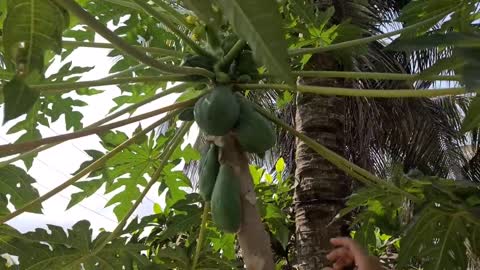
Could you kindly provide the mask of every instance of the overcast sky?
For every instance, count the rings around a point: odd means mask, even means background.
[[[43,203],[43,215],[27,213],[23,214],[8,222],[12,226],[23,232],[49,224],[53,224],[65,227],[70,227],[79,220],[86,219],[90,221],[95,231],[101,228],[111,230],[116,226],[117,222],[112,210],[114,206],[103,208],[109,198],[115,194],[103,195],[103,190],[70,209],[65,211],[72,193],[79,190],[74,187],[70,187]],[[89,149],[96,149],[103,150],[99,143],[99,138],[95,135],[68,141],[40,153],[28,173],[39,182],[35,186],[42,195],[70,178],[72,172],[76,171],[82,162],[91,158],[83,151]],[[79,48],[65,61],[73,61],[73,66],[96,66],[80,80],[93,80],[107,76],[109,68],[113,64],[112,58],[106,57],[110,50],[90,48]],[[110,108],[114,106],[113,97],[119,94],[118,88],[114,86],[96,88],[106,90],[100,94],[89,97],[81,97],[90,104],[88,106],[78,109],[84,116],[82,123],[86,126],[106,116]],[[153,203],[162,201],[157,194],[158,185],[152,188],[146,198],[139,207],[135,215],[148,215],[153,213]],[[52,124],[50,128],[42,127],[40,130],[43,137],[53,136],[70,132],[65,130],[63,116],[58,121]],[[0,127],[0,144],[14,142],[22,133],[7,135],[7,130],[17,122],[12,121]],[[140,108],[136,114],[145,112],[173,102],[176,95],[169,96]],[[131,134],[138,124],[136,123],[117,129]],[[141,122],[144,127],[159,117],[145,120]],[[61,66],[56,63],[53,69],[46,72],[53,72]],[[106,42],[102,38],[97,36],[95,42]],[[23,166],[23,162],[16,162],[16,166]],[[3,107],[0,111],[0,118],[3,118]]]

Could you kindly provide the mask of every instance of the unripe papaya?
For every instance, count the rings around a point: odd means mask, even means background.
[[[212,219],[218,228],[226,232],[234,233],[239,230],[241,222],[241,209],[240,180],[235,176],[232,166],[225,164],[221,164],[211,199],[211,207]]]
[[[178,119],[182,121],[192,121],[194,120],[194,116],[193,107],[187,107],[189,108],[185,108],[178,116]]]
[[[205,201],[210,201],[211,197],[215,184],[218,173],[219,172],[220,164],[218,160],[218,147],[212,143],[206,155],[202,158],[200,166],[199,181],[199,193]]]
[[[242,97],[238,97],[241,106],[239,120],[234,130],[239,143],[244,151],[252,153],[261,154],[263,153],[275,145],[276,138],[276,134],[271,122],[254,110],[249,101]]]
[[[249,50],[243,50],[237,58],[237,71],[239,75],[245,74],[250,75],[258,74],[256,61],[255,63],[252,52]]]
[[[222,85],[214,88],[213,91],[206,96],[196,102],[194,110],[194,114],[195,120],[200,128],[208,134],[216,136],[223,136],[234,127],[239,117],[240,107],[232,91],[232,86]]]
[[[188,55],[183,59],[182,66],[203,68],[208,70],[213,71],[213,67],[215,63],[215,59],[214,59],[210,57],[199,55]]]

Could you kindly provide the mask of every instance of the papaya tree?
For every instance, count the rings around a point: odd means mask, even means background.
[[[342,124],[343,104],[338,97],[381,99],[418,98],[429,99],[447,96],[473,97],[463,122],[462,132],[474,132],[479,126],[478,82],[476,78],[478,31],[474,23],[478,7],[474,1],[413,1],[402,9],[400,19],[405,25],[398,30],[362,37],[362,33],[349,34],[354,27],[347,17],[334,18],[334,7],[322,6],[323,16],[316,15],[313,26],[292,7],[306,5],[303,1],[253,1],[223,0],[213,1],[113,0],[103,1],[47,0],[11,0],[0,3],[2,48],[0,78],[5,121],[18,121],[8,132],[24,132],[16,143],[0,145],[0,153],[7,158],[0,164],[1,196],[1,253],[18,257],[20,269],[272,269],[290,265],[289,247],[292,215],[283,211],[295,201],[296,206],[308,206],[312,200],[343,200],[349,190],[332,190],[326,199],[320,194],[291,197],[292,179],[282,174],[285,164],[279,158],[274,175],[249,164],[249,159],[267,157],[276,143],[275,125],[297,139],[297,176],[301,188],[319,184],[328,194],[331,182],[342,181],[340,171],[363,185],[331,224],[313,222],[301,207],[295,207],[297,228],[317,227],[327,231],[334,222],[358,208],[361,212],[354,222],[368,228],[359,232],[367,240],[371,238],[373,223],[385,230],[406,212],[405,204],[412,205],[417,218],[395,230],[402,237],[398,269],[420,264],[424,269],[466,269],[469,257],[480,254],[479,186],[474,183],[400,172],[382,175],[358,166],[343,156],[343,135],[330,137],[328,129],[335,131]],[[112,232],[103,231],[94,238],[88,221],[80,221],[67,231],[54,225],[23,234],[5,223],[27,212],[42,213],[42,203],[72,185],[82,190],[71,197],[70,208],[104,186],[107,192],[125,189],[109,199],[119,223]],[[447,52],[446,56],[418,74],[339,71],[337,59],[325,55],[361,48],[400,34],[387,49],[404,53],[429,49]],[[104,152],[89,150],[91,160],[81,164],[71,178],[41,196],[33,186],[35,180],[15,161],[22,161],[28,170],[38,153],[61,143],[88,135],[98,135]],[[89,70],[65,64],[53,77],[44,75],[55,56],[64,59],[78,47],[111,48],[110,56],[119,58],[107,78],[82,82],[79,75]],[[104,118],[84,127],[75,106],[88,106],[81,96],[96,95],[95,86],[116,85],[124,92],[114,99],[117,106]],[[430,89],[358,89],[348,85],[348,80],[403,81],[457,81],[456,87]],[[180,147],[194,124],[200,129],[198,144],[203,146],[197,183],[174,167],[195,160],[192,148]],[[131,219],[141,202],[156,183],[160,183],[159,192],[167,191],[165,207],[142,219]],[[295,247],[300,269],[321,266],[315,263],[305,267],[305,256],[320,262],[314,241],[321,236],[298,233]],[[259,95],[277,107],[287,104],[296,93],[297,121],[295,129],[266,107],[254,102]],[[149,112],[117,120],[146,104],[171,94],[181,94],[175,102]],[[69,133],[43,138],[38,128],[58,121],[63,114]],[[131,136],[114,129],[151,118],[156,120],[146,127],[139,126]],[[325,181],[312,181],[316,166],[327,168],[332,174],[323,176]],[[339,204],[324,214],[334,217],[343,204]],[[93,42],[96,34],[102,36],[107,43]],[[298,83],[312,77],[321,83]],[[328,132],[317,134],[316,128],[325,128]],[[336,80],[345,81],[339,88]]]

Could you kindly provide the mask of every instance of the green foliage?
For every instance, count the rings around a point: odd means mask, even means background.
[[[126,238],[119,238],[114,240],[104,249],[97,254],[89,257],[86,256],[94,249],[96,244],[107,236],[109,232],[101,232],[94,240],[92,237],[92,230],[88,221],[80,221],[66,232],[61,227],[53,225],[48,226],[49,231],[41,229],[24,234],[20,233],[13,228],[7,225],[0,226],[1,235],[0,252],[12,255],[17,256],[22,269],[40,270],[41,269],[65,269],[66,267],[72,269],[78,268],[82,263],[85,270],[101,268],[106,269],[138,269],[138,267],[145,267],[152,264],[139,252],[146,248],[142,244],[129,243]]]
[[[355,209],[363,209],[356,217],[352,226],[356,226],[355,238],[372,252],[378,251],[377,240],[377,229],[390,235],[401,237],[399,259],[397,269],[408,269],[413,265],[421,265],[425,270],[456,269],[466,269],[467,259],[467,243],[479,243],[478,232],[480,221],[473,212],[480,206],[479,186],[471,183],[423,176],[422,174],[412,173],[404,176],[397,171],[392,178],[392,184],[399,188],[397,192],[385,192],[389,188],[375,187],[366,187],[353,194],[347,203],[347,207],[342,211],[341,215],[345,215]],[[406,199],[404,192],[414,195],[419,199],[412,204]],[[411,222],[408,217],[415,211],[415,217]]]
[[[138,2],[118,0],[100,1],[0,0],[0,32],[3,45],[0,49],[0,83],[5,122],[26,114],[7,131],[18,136],[17,144],[42,139],[40,130],[63,118],[66,131],[83,132],[83,114],[76,108],[88,106],[91,96],[101,92],[78,82],[93,67],[78,67],[64,60],[79,46],[109,48],[113,63],[102,85],[117,76],[126,80],[112,93],[115,104],[110,118],[100,120],[104,124],[114,119],[120,111],[132,114],[141,106],[158,98],[157,89],[167,87],[167,82],[155,81],[156,76],[168,75],[148,66],[138,64],[146,58],[177,67],[180,74],[195,67],[209,77],[191,76],[202,87],[179,87],[180,97],[166,111],[151,113],[151,117],[166,113],[174,119],[191,121],[194,117],[202,130],[211,135],[223,135],[234,129],[244,150],[259,154],[271,148],[275,142],[274,131],[267,120],[254,111],[240,112],[233,91],[255,91],[258,86],[269,84],[281,90],[291,89],[295,83],[291,68],[305,68],[313,55],[297,53],[303,49],[314,48],[331,52],[348,69],[354,55],[362,67],[372,65],[361,58],[372,50],[366,44],[389,36],[370,37],[377,29],[361,30],[356,24],[355,11],[350,20],[339,21],[337,14],[352,10],[337,10],[332,6],[321,10],[310,0],[267,1],[241,0],[197,1],[149,1],[144,12]],[[0,227],[0,252],[18,256],[21,269],[74,269],[83,264],[84,269],[192,269],[196,262],[196,269],[237,269],[243,266],[234,234],[222,232],[219,228],[234,232],[239,226],[240,210],[237,186],[229,169],[224,166],[215,185],[212,205],[213,223],[208,214],[202,226],[202,212],[208,210],[201,197],[208,200],[210,187],[204,189],[200,178],[200,195],[194,192],[194,180],[187,177],[200,155],[195,149],[203,141],[200,137],[195,145],[168,149],[167,145],[175,139],[176,123],[170,120],[118,153],[114,150],[132,135],[100,126],[97,133],[103,150],[85,150],[92,159],[80,165],[81,170],[108,152],[116,154],[75,185],[80,191],[72,195],[68,209],[101,190],[113,195],[105,206],[112,206],[118,219],[128,218],[166,153],[173,151],[160,173],[158,194],[165,194],[165,201],[155,205],[155,215],[133,220],[126,228],[120,225],[114,233],[102,232],[93,239],[89,223],[81,220],[66,232],[56,225],[23,234],[6,225]],[[479,254],[479,191],[477,186],[433,177],[395,175],[385,182],[347,161],[333,158],[331,153],[312,138],[310,142],[319,153],[367,184],[350,198],[341,216],[358,209],[353,226],[356,239],[377,256],[393,243],[400,250],[399,269],[418,265],[424,269],[465,269],[467,248]],[[477,91],[480,85],[476,72],[479,68],[478,2],[471,1],[427,0],[408,2],[397,19],[408,27],[428,21],[400,35],[390,46],[396,57],[411,63],[428,51],[428,65],[414,79],[426,79],[432,75],[454,74],[470,93]],[[285,174],[285,160],[279,159],[272,168],[250,167],[262,220],[271,238],[278,269],[291,267],[294,229],[292,207],[293,180]],[[21,159],[29,170],[38,149],[0,164],[0,219],[11,214],[11,206],[17,209],[40,197],[33,185],[36,181],[22,169],[7,163]],[[295,92],[270,91],[254,93],[264,108],[283,108],[294,99]],[[476,146],[480,112],[477,93],[464,120],[463,130],[475,135],[468,142]],[[101,29],[81,16],[71,16],[56,3],[79,5],[107,29]],[[371,85],[390,80],[388,74],[375,73],[375,81],[352,80],[354,84]],[[204,88],[215,90],[200,100],[192,118],[192,100],[204,94]],[[44,79],[44,71],[56,67],[55,52],[62,62],[57,72]],[[95,43],[97,32],[113,44]],[[133,56],[127,49],[133,46],[141,53]],[[274,86],[272,75],[286,83]],[[138,78],[146,76],[150,83],[138,83]],[[42,206],[38,205],[30,211],[40,214]],[[118,50],[118,39],[128,45]],[[384,97],[396,94],[378,90]],[[359,10],[364,3],[354,1]],[[206,243],[199,241],[203,231]],[[185,172],[177,169],[186,163]],[[202,171],[216,176],[217,171]],[[341,90],[330,89],[333,96]],[[475,167],[475,157],[468,161]],[[413,85],[405,80],[406,88]]]
[[[225,15],[239,37],[247,41],[253,51],[254,55],[258,62],[264,64],[270,72],[286,82],[293,85],[294,81],[291,75],[287,57],[287,44],[285,41],[283,31],[281,27],[282,23],[280,13],[275,11],[278,10],[278,4],[273,0],[267,0],[259,2],[254,0],[218,0],[219,3],[222,8]],[[277,27],[269,27],[269,25],[276,25]]]
[[[17,77],[15,77],[10,81],[6,83],[3,87],[3,95],[5,104],[4,115],[4,123],[17,117],[22,115],[26,112],[28,112],[35,103],[39,97],[39,92],[31,88],[27,85],[25,81]]]
[[[480,96],[476,96],[471,102],[469,110],[464,120],[462,130],[464,131],[468,131],[479,128],[480,126]]]
[[[130,146],[108,161],[102,169],[90,173],[88,180],[79,182],[74,185],[82,190],[73,194],[68,207],[72,207],[77,203],[90,196],[100,188],[105,183],[105,193],[107,194],[123,188],[124,191],[116,194],[109,200],[105,206],[115,205],[114,212],[119,220],[123,218],[127,212],[141,193],[141,188],[146,186],[148,178],[152,176],[160,161],[158,157],[162,149],[170,140],[171,131],[164,136],[155,137],[153,133],[149,137],[145,136],[138,141],[138,144]],[[172,155],[170,164],[164,168],[164,182],[170,190],[169,195],[171,200],[178,200],[184,197],[184,192],[178,189],[190,185],[189,181],[179,172],[172,171],[173,167],[179,163],[179,158],[183,158],[188,161],[199,158],[196,153],[188,153],[192,150],[189,146],[184,149],[178,151]],[[102,143],[106,149],[112,149],[122,143],[127,139],[127,135],[122,132],[108,132],[102,136]],[[81,169],[92,163],[101,156],[101,152],[90,150],[88,153],[93,159],[82,164],[79,169]]]
[[[42,0],[38,2],[23,0],[9,0],[7,4],[7,15],[4,22],[3,44],[7,58],[16,64],[18,75],[27,76],[31,73],[36,72],[43,75],[44,61],[44,55],[47,50],[52,50],[59,54],[62,47],[62,33],[64,29],[69,23],[69,14],[53,1],[49,0]]]
[[[205,23],[210,27],[217,29],[222,25],[222,17],[221,13],[217,10],[215,10],[213,6],[212,1],[206,0],[184,0],[185,5],[198,16]]]
[[[10,212],[7,207],[9,202],[18,208],[39,197],[38,191],[31,185],[35,183],[35,180],[20,168],[13,165],[8,165],[0,168],[0,215],[4,215]],[[41,213],[41,206],[39,205],[31,209],[31,212],[37,213]]]

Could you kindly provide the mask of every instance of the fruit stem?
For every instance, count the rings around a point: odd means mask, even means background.
[[[208,221],[208,216],[210,209],[210,204],[209,202],[205,202],[202,217],[202,221],[200,229],[198,238],[195,252],[191,268],[191,270],[195,270],[200,256],[201,250],[203,247],[203,243],[205,238],[206,226],[206,225]]]
[[[222,59],[218,64],[219,69],[221,69],[230,65],[233,61],[239,54],[245,46],[247,42],[241,39],[239,40],[238,40],[230,50]]]

